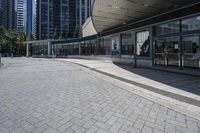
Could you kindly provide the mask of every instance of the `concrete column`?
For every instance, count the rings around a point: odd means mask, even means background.
[[[26,57],[29,57],[29,43],[27,43],[26,46]]]
[[[48,57],[51,57],[51,43],[52,42],[48,41]]]

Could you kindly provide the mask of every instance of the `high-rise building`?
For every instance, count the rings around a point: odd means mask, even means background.
[[[32,37],[35,38],[36,26],[36,5],[35,0],[26,0],[25,5],[26,5],[25,8],[26,9],[25,14],[24,27],[24,31],[27,36],[31,35],[32,33]]]
[[[2,0],[0,0],[0,27],[2,24]]]
[[[78,27],[80,28],[85,21],[90,15],[90,0],[37,0],[37,7],[36,32],[37,38],[38,40],[51,39],[57,34],[57,38],[59,36],[63,38],[71,37],[71,38],[75,36],[76,28]]]
[[[36,38],[39,40],[49,39],[52,38],[53,34],[53,0],[37,0],[36,3]]]
[[[1,18],[2,22],[1,22],[3,27],[7,29],[16,29],[16,17],[15,4],[15,0],[1,0],[2,10],[1,14]]]
[[[90,15],[91,9],[91,0],[79,0],[79,25],[82,26],[85,22],[88,17],[90,17],[91,13]]]
[[[17,30],[23,32],[25,27],[25,17],[26,5],[26,1],[24,0],[17,0],[17,4],[16,2],[17,6]]]

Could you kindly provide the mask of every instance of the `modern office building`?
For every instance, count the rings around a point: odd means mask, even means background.
[[[0,0],[0,26],[2,26],[2,0]]]
[[[91,0],[79,0],[79,18],[80,16],[79,22],[79,24],[81,27],[90,16],[91,14],[90,15],[91,11]]]
[[[53,34],[53,1],[51,0],[37,0],[36,3],[36,39],[39,40],[49,39],[52,38]]]
[[[52,39],[55,34],[63,38],[67,38],[68,35],[72,35],[76,26],[76,0],[70,1],[72,0],[37,0],[37,18],[36,29],[37,39],[40,40],[48,39]]]
[[[25,12],[25,16],[24,25],[25,23],[24,28],[25,28],[24,30],[27,36],[30,36],[28,35],[32,34],[33,40],[36,36],[36,5],[35,0],[26,0],[25,6],[26,10]]]
[[[17,11],[17,30],[20,32],[24,32],[25,28],[25,20],[26,6],[26,1],[24,0],[18,0],[16,1]]]
[[[73,38],[75,33],[77,29],[80,30],[82,25],[90,15],[90,0],[37,0],[37,21],[36,25],[37,38],[38,40],[51,39],[54,37],[55,33],[57,33],[60,38]]]
[[[2,21],[1,22],[3,27],[5,27],[7,29],[16,29],[16,15],[15,4],[15,0],[1,0],[2,9],[1,16],[2,20],[1,18]]]
[[[200,4],[199,0],[175,0],[171,1],[167,0],[153,0],[155,1],[147,0],[143,1],[139,0],[94,0],[92,4],[91,17],[91,24],[89,25],[88,32],[93,28],[97,31],[98,34],[78,39],[59,41],[48,41],[48,43],[32,42],[32,55],[35,57],[51,57],[56,55],[58,57],[65,57],[66,55],[70,58],[100,59],[111,60],[116,62],[127,63],[137,66],[156,68],[165,68],[171,70],[171,68],[175,69],[186,70],[187,67],[199,71],[200,67]],[[46,54],[42,53],[46,48]]]

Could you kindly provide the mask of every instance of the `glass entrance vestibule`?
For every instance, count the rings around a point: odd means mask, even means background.
[[[186,18],[188,19],[183,19],[163,24],[154,27],[154,34],[153,38],[154,50],[154,64],[157,66],[176,66],[182,68],[188,67],[195,68],[200,68],[200,16],[195,16],[197,17]]]

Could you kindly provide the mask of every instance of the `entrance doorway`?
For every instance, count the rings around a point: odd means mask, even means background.
[[[182,41],[183,45],[183,66],[185,67],[200,68],[200,36],[196,35],[192,36],[184,36]]]
[[[173,37],[159,38],[158,38],[154,40],[155,42],[155,65],[174,66],[179,66],[179,55],[180,51],[179,44],[179,37],[175,37],[177,36]]]

